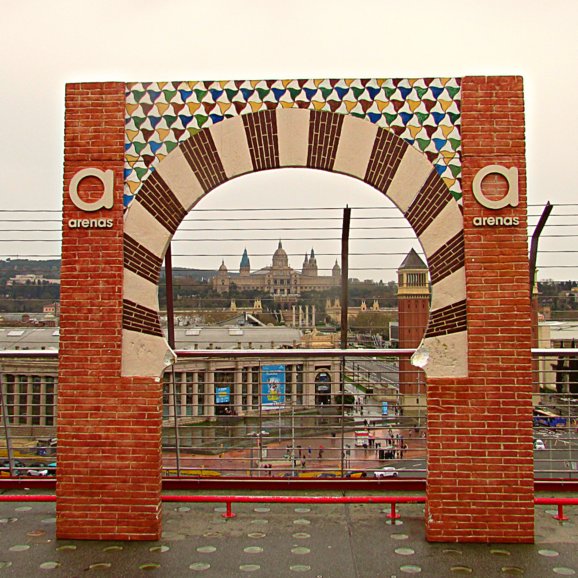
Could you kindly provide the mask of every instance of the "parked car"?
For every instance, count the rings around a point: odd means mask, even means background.
[[[536,439],[534,443],[534,449],[537,450],[546,450],[545,444],[543,440],[539,439]]]
[[[8,459],[0,460],[0,477],[10,477],[11,473],[10,472],[10,463]],[[27,467],[22,462],[18,460],[13,460],[13,475],[18,476],[22,475],[22,468]]]
[[[386,466],[378,470],[374,471],[374,477],[377,478],[398,477],[398,472],[395,467],[391,466]]]
[[[366,478],[367,476],[367,472],[363,471],[347,471],[345,474],[345,478],[355,479],[362,478]]]

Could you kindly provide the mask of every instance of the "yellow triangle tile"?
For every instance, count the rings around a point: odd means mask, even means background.
[[[126,154],[125,159],[131,167],[139,160],[139,157],[137,156],[131,155],[127,155]]]
[[[229,81],[223,80],[219,81],[218,82],[218,83],[221,89],[224,89],[226,85],[227,85]]]
[[[156,131],[161,141],[164,141],[167,136],[167,135],[171,133],[171,131],[170,129],[158,128]]]
[[[217,103],[220,109],[222,114],[225,114],[229,109],[232,105],[231,103],[223,102],[218,101]]]
[[[377,106],[379,111],[382,112],[389,105],[390,101],[384,101],[376,100],[375,102]]]
[[[422,101],[416,100],[412,100],[408,99],[407,102],[410,108],[411,112],[415,112],[416,109],[420,106],[421,102]]]
[[[252,88],[256,88],[256,86],[262,81],[256,80],[251,80],[250,83],[252,87]]]
[[[249,103],[251,106],[252,112],[257,112],[263,107],[263,103],[261,102],[257,102],[249,101]]]
[[[284,88],[286,88],[291,84],[292,80],[284,80],[280,81],[282,82]]]
[[[132,142],[134,139],[139,133],[139,131],[137,130],[133,130],[128,129],[126,130],[126,134],[130,142]]]
[[[128,181],[126,183],[128,186],[132,194],[133,193],[134,195],[135,192],[139,187],[141,183],[139,182]]]
[[[449,82],[450,78],[441,78],[439,79],[442,85],[444,86]]]
[[[410,132],[411,135],[413,139],[415,139],[417,135],[421,132],[422,128],[421,126],[416,126],[408,125],[407,128]]]
[[[453,131],[455,127],[453,126],[440,125],[440,127],[445,138],[449,138],[448,137]]]
[[[417,79],[414,78],[412,79],[408,79],[408,83],[409,83],[412,88],[417,80]]]
[[[133,103],[127,103],[126,105],[126,109],[129,116],[133,114],[133,113],[139,106],[139,104],[137,103],[131,104]]]
[[[376,79],[376,81],[378,85],[378,86],[382,87],[386,80],[387,79]]]
[[[169,107],[171,105],[167,103],[157,103],[157,107],[158,111],[161,116],[164,115],[164,114]]]
[[[311,101],[316,111],[321,111],[324,107],[327,104],[323,101],[317,101],[313,100]]]
[[[346,100],[348,101],[343,101],[346,107],[348,112],[351,112],[355,107],[358,104],[357,101],[352,101]]]
[[[353,84],[354,79],[350,79],[352,78],[348,79],[344,79],[345,82],[347,86],[351,86],[352,82]]]
[[[201,104],[199,103],[192,102],[188,102],[187,105],[191,114],[193,114],[200,108]]]
[[[456,183],[456,179],[451,179],[447,177],[442,177],[442,179],[448,188],[450,188]]]
[[[157,83],[160,90],[164,89],[164,87],[169,83],[165,82],[159,82]]]
[[[294,107],[294,103],[293,102],[281,101],[280,101],[282,108],[290,108]]]
[[[195,88],[195,87],[198,83],[198,81],[188,81],[187,83],[189,87],[191,90]]]
[[[449,162],[450,161],[456,156],[456,153],[451,151],[440,151],[444,159]]]
[[[165,154],[157,154],[157,158],[159,162],[163,160],[167,155]]]
[[[452,105],[453,101],[449,100],[449,101],[440,99],[438,102],[439,102],[441,106],[445,113],[448,110],[451,105]]]

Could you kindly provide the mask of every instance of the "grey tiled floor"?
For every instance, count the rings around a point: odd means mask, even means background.
[[[562,524],[552,518],[553,508],[539,507],[536,511],[536,545],[428,544],[424,538],[423,505],[400,506],[401,520],[395,525],[388,523],[386,515],[390,510],[376,505],[333,505],[237,504],[232,506],[237,517],[225,520],[221,515],[224,508],[210,504],[180,505],[166,502],[163,513],[163,538],[158,542],[120,542],[60,541],[55,539],[55,508],[53,503],[0,503],[0,576],[24,577],[51,576],[71,578],[83,576],[122,577],[158,576],[169,578],[187,576],[224,577],[251,576],[272,577],[307,576],[316,578],[343,577],[401,577],[411,574],[438,578],[466,575],[485,577],[519,575],[539,578],[578,574],[578,508],[566,508],[570,520]]]

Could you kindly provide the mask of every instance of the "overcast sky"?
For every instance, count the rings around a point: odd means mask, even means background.
[[[294,0],[285,3],[268,0],[213,0],[209,2],[178,0],[127,2],[123,0],[21,0],[2,3],[0,79],[2,90],[0,156],[0,187],[3,209],[60,209],[62,184],[64,91],[66,82],[91,81],[132,81],[344,77],[417,77],[515,74],[525,77],[529,203],[533,205],[575,203],[578,180],[575,156],[578,121],[575,100],[578,89],[577,1],[571,0],[439,0],[414,0],[407,2],[383,0]],[[257,179],[239,179],[230,194],[237,198],[244,187],[259,200],[273,185],[283,192],[275,198],[296,198],[290,184],[263,174]],[[309,185],[324,206],[342,206],[344,198],[336,194],[333,180],[324,192],[321,180]],[[228,205],[225,191],[212,201]],[[542,276],[568,278],[563,270]],[[345,190],[352,181],[343,177]],[[239,267],[236,257],[230,264]]]

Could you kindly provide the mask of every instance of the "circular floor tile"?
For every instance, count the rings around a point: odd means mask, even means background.
[[[442,551],[443,554],[450,555],[462,555],[462,551],[456,548],[444,548]]]
[[[461,574],[470,574],[474,571],[471,567],[465,566],[452,566],[450,569],[452,573]]]
[[[39,568],[43,570],[52,570],[57,568],[61,566],[62,565],[58,562],[54,561],[48,561],[41,564],[40,564]]]
[[[46,533],[45,531],[41,530],[34,530],[26,533],[27,536],[30,537],[40,537],[45,535]]]
[[[8,568],[12,566],[12,562],[8,561],[0,561],[0,569],[4,569]]]
[[[413,548],[405,547],[395,548],[394,552],[399,555],[403,555],[406,556],[415,554],[415,550]]]
[[[386,522],[387,525],[401,526],[404,522],[403,521],[398,519],[396,520],[391,519],[387,519]]]
[[[414,565],[402,565],[404,566],[400,566],[400,571],[405,573],[414,574],[421,573],[422,569],[420,566]]]
[[[196,547],[196,551],[200,553],[212,553],[216,551],[217,549],[216,547],[212,546],[202,546],[197,548]]]
[[[293,510],[297,513],[307,513],[311,511],[311,508],[305,507],[298,507]]]
[[[260,565],[252,564],[243,564],[245,565],[240,565],[239,568],[242,572],[252,572],[257,571],[261,568]]]
[[[140,570],[147,571],[159,569],[162,565],[155,563],[144,563],[146,564],[141,564],[139,567]]]
[[[562,575],[568,576],[577,574],[576,573],[574,569],[566,567],[555,567],[554,569],[553,567],[553,572],[557,574]]]
[[[186,506],[180,506],[174,509],[177,511],[180,512],[188,512],[192,509],[190,507]]]
[[[263,513],[270,512],[270,508],[268,507],[258,507],[254,508],[254,511],[259,513]]]
[[[19,545],[10,546],[9,551],[16,552],[22,552],[30,549],[30,545],[19,544]]]
[[[257,554],[264,552],[262,547],[255,546],[251,546],[250,547],[246,547],[242,550],[246,553]]]
[[[265,519],[254,519],[249,523],[257,525],[267,525],[269,522],[269,520]]]
[[[261,532],[253,532],[246,535],[251,538],[263,538],[267,535],[265,533]]]
[[[196,571],[204,571],[209,569],[210,568],[210,564],[206,563],[198,562],[190,565],[189,564],[189,569]]]
[[[95,564],[91,564],[88,566],[88,570],[93,571],[106,570],[111,568],[113,564],[109,563],[93,563]]]
[[[304,519],[297,519],[293,521],[294,526],[295,525],[309,525],[311,524],[310,520]]]
[[[294,572],[306,572],[310,570],[311,568],[311,566],[305,565],[292,565],[291,567],[290,565],[290,570]]]
[[[305,555],[310,553],[312,551],[308,548],[304,547],[295,547],[291,549],[291,551],[292,553],[298,555]]]
[[[46,524],[55,524],[56,522],[56,518],[54,517],[49,517],[51,518],[46,518],[41,520],[41,523]]]
[[[514,566],[506,566],[501,568],[501,572],[504,574],[511,575],[523,575],[524,573],[524,569],[520,567]]]
[[[58,551],[75,551],[77,548],[77,546],[72,544],[67,544],[59,546],[55,549]]]
[[[392,533],[390,536],[392,539],[400,541],[402,540],[406,540],[410,537],[406,534],[400,533]]]
[[[163,553],[169,551],[170,549],[168,546],[164,545],[160,545],[158,546],[153,546],[149,548],[149,551],[152,552],[156,552]]]
[[[104,548],[103,549],[104,552],[110,552],[119,551],[123,551],[124,549],[124,547],[120,545],[112,545]]]
[[[292,536],[297,539],[307,539],[311,537],[311,535],[307,533],[303,532],[295,532],[297,533],[293,533]]]
[[[22,512],[26,512],[32,510],[32,507],[30,506],[20,506],[15,508],[15,511]]]
[[[491,549],[490,552],[492,555],[499,556],[510,556],[511,554],[511,552],[507,550],[503,549]]]
[[[545,557],[555,557],[559,556],[559,552],[551,549],[540,549],[539,551],[538,549],[538,554]]]
[[[221,532],[215,531],[208,531],[202,534],[205,537],[219,537],[222,535]]]

